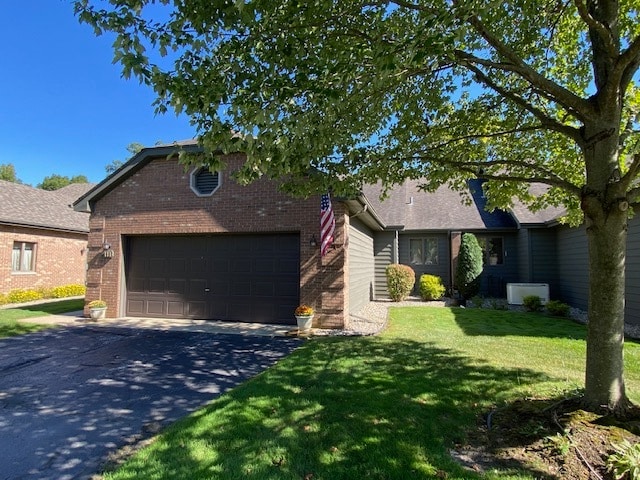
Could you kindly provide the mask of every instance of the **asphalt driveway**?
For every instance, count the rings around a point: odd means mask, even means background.
[[[292,351],[300,344],[298,340],[287,338],[119,328],[71,327],[0,340],[0,479],[85,479],[98,471],[109,454],[128,444],[153,435],[162,427],[205,404],[227,390],[262,371]]]

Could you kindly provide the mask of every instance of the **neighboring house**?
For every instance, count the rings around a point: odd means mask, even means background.
[[[71,284],[84,284],[88,233],[89,229],[89,216],[85,213],[73,211],[72,203],[91,188],[93,184],[73,184],[55,191],[47,191],[20,184],[0,180],[0,293],[5,293],[17,289],[28,289],[49,288]]]
[[[338,328],[348,327],[349,317],[373,299],[388,298],[384,270],[389,263],[408,263],[418,275],[428,273],[439,275],[450,289],[462,233],[472,232],[480,239],[485,255],[482,294],[504,298],[507,283],[522,282],[549,283],[552,297],[582,308],[586,308],[586,239],[582,231],[558,225],[557,218],[562,212],[554,208],[535,214],[519,206],[510,212],[486,212],[480,182],[470,182],[470,202],[464,204],[460,194],[443,187],[430,194],[419,189],[419,182],[409,181],[391,191],[389,197],[381,202],[379,186],[367,186],[356,198],[332,200],[336,223],[334,248],[321,257],[319,245],[320,195],[298,199],[279,192],[277,181],[262,179],[243,187],[229,177],[245,160],[242,154],[226,155],[225,170],[212,173],[198,165],[187,170],[177,161],[175,145],[146,148],[74,204],[77,211],[91,212],[87,280],[87,300],[102,298],[109,304],[108,316],[191,318],[287,324],[295,324],[293,309],[302,302],[316,308],[315,326]],[[640,297],[628,302],[629,318],[640,324]],[[629,271],[638,271],[637,250],[630,249]],[[200,151],[195,142],[183,142],[180,147],[188,151]],[[640,233],[629,241],[640,244]],[[631,279],[629,289],[639,281]]]

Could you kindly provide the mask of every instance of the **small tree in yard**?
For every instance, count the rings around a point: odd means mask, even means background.
[[[443,184],[462,191],[471,177],[483,179],[489,208],[509,208],[516,197],[534,210],[550,206],[564,206],[573,225],[585,222],[589,249],[589,305],[584,406],[624,414],[629,408],[623,373],[625,265],[627,225],[630,211],[640,206],[640,91],[638,87],[640,60],[640,2],[636,0],[514,0],[499,2],[476,0],[393,0],[374,2],[347,0],[253,0],[216,2],[136,0],[73,0],[78,18],[92,25],[96,33],[114,33],[114,60],[122,65],[124,78],[133,75],[155,90],[157,112],[187,113],[198,130],[204,154],[197,158],[182,155],[183,160],[221,168],[220,153],[245,152],[248,159],[236,178],[246,182],[261,178],[287,178],[283,189],[303,196],[332,189],[335,194],[355,195],[363,182],[391,185],[420,177],[425,189],[434,190]],[[542,194],[531,194],[532,182],[546,186]]]
[[[483,270],[483,255],[482,250],[475,235],[468,233],[462,235],[455,276],[456,287],[464,299],[468,299],[478,294],[480,289],[480,276]]]
[[[406,265],[398,264],[391,264],[386,267],[387,286],[389,294],[393,301],[401,301],[408,297],[412,290],[415,284],[415,273],[412,268]]]

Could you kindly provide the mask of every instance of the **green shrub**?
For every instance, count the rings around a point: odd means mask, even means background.
[[[7,295],[5,294],[0,293],[0,305],[3,305],[9,303]]]
[[[491,299],[490,303],[491,307],[492,308],[496,310],[507,310],[508,308],[508,303],[506,299],[499,299],[493,298],[495,299]]]
[[[480,278],[483,268],[483,257],[482,250],[474,234],[464,233],[462,237],[455,276],[456,286],[463,298],[470,298],[478,294],[480,287]]]
[[[549,300],[546,305],[546,309],[549,314],[555,316],[564,317],[568,316],[570,310],[570,306],[562,302],[555,300]]]
[[[529,295],[523,297],[523,304],[526,310],[532,312],[537,312],[542,310],[542,305],[541,298],[536,295]]]
[[[428,274],[424,274],[420,276],[419,284],[421,297],[425,300],[437,300],[443,297],[446,290],[445,286],[443,284],[442,279],[438,276]]]
[[[478,308],[482,308],[484,303],[484,299],[480,296],[478,295],[474,295],[470,300],[471,303],[473,307]]]
[[[56,287],[51,290],[51,298],[63,298],[75,296],[81,296],[85,295],[86,289],[85,285],[77,284],[72,284],[63,286]]]
[[[640,480],[640,444],[631,444],[628,440],[624,440],[619,444],[613,444],[614,452],[607,458],[607,464],[609,471],[613,472],[616,479],[626,478],[632,480]]]
[[[389,293],[393,301],[400,301],[405,299],[411,292],[415,284],[415,273],[412,268],[406,265],[398,264],[391,264],[387,266],[386,271],[387,285]]]

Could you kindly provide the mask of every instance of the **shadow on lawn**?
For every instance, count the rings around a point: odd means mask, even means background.
[[[466,335],[473,336],[477,335],[500,336],[521,336],[555,338],[586,339],[586,327],[569,318],[553,317],[531,312],[519,312],[469,308],[469,309],[455,307],[451,309],[455,317],[456,322]]]
[[[466,441],[466,430],[474,426],[477,418],[499,394],[511,390],[517,382],[533,384],[548,380],[544,375],[530,370],[498,368],[472,360],[450,349],[437,348],[434,344],[406,339],[368,337],[359,339],[330,338],[310,342],[253,381],[238,388],[211,405],[171,428],[143,455],[136,456],[118,472],[117,478],[225,478],[332,479],[480,478],[453,461],[448,449]]]

